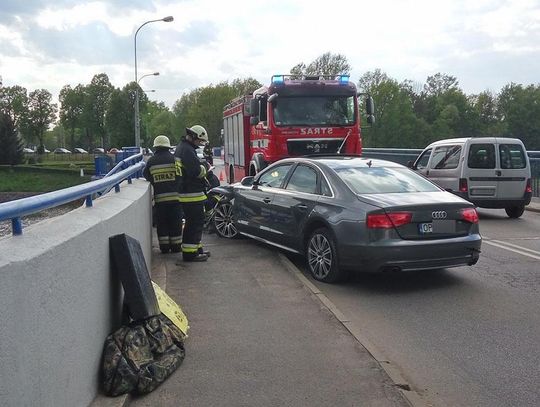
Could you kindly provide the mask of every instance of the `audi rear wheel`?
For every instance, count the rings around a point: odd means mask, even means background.
[[[344,276],[344,272],[339,267],[338,257],[333,236],[329,230],[325,228],[321,228],[314,231],[309,238],[306,247],[306,259],[308,268],[314,279],[328,283],[333,283],[342,280]]]

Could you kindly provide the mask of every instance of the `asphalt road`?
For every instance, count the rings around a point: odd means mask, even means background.
[[[378,274],[356,274],[346,283],[335,285],[316,283],[317,287],[333,302],[342,313],[359,327],[364,335],[384,357],[400,368],[402,374],[430,406],[540,406],[540,213],[526,212],[521,219],[508,219],[503,210],[484,210],[480,209],[480,226],[484,240],[480,261],[476,266],[425,272]]]

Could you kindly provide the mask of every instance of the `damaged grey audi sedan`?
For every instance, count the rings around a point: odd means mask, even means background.
[[[397,163],[354,156],[333,155],[329,156],[299,157],[283,159],[266,168],[254,177],[245,177],[240,183],[216,188],[209,193],[221,196],[214,213],[213,224],[219,236],[231,238],[240,234],[304,256],[309,270],[316,280],[330,282],[341,280],[351,270],[375,272],[380,271],[404,271],[437,269],[476,264],[479,258],[481,243],[478,214],[473,204],[442,189],[424,177]]]

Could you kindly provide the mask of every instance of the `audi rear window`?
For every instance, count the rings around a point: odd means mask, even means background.
[[[352,191],[358,194],[402,193],[427,192],[434,192],[441,191],[441,189],[426,179],[407,168],[397,167],[351,167],[337,166],[333,168],[336,172]]]

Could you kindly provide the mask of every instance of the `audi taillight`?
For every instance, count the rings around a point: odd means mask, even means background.
[[[477,224],[479,221],[479,217],[477,212],[475,208],[467,208],[461,210],[461,219],[465,221],[473,224]]]
[[[385,229],[402,226],[411,222],[412,216],[412,212],[388,212],[390,213],[378,214],[368,214],[366,222],[368,228],[381,228]]]
[[[459,181],[459,192],[463,192],[464,193],[468,192],[468,186],[467,179],[465,178],[460,178]]]
[[[527,179],[526,187],[525,189],[525,193],[532,193],[532,188],[531,179],[529,179],[531,178]]]

